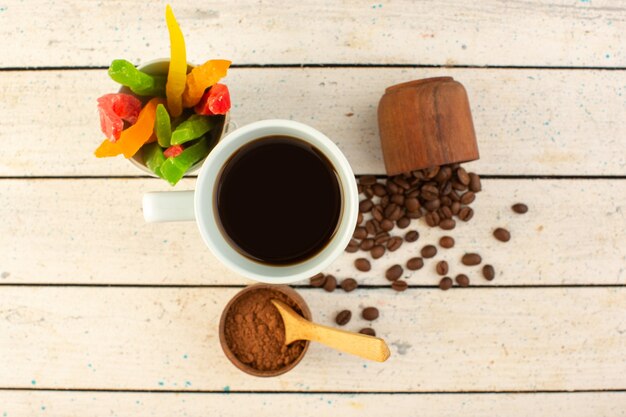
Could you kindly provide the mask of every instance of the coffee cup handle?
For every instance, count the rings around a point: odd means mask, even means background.
[[[187,191],[150,192],[144,194],[142,203],[143,207],[143,213],[145,221],[149,223],[160,222],[191,221],[195,220],[194,203],[194,190]]]

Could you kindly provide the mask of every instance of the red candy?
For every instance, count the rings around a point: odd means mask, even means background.
[[[163,153],[166,158],[173,157],[175,157],[179,155],[183,152],[184,148],[180,145],[173,145],[166,149]]]
[[[227,113],[231,106],[230,94],[227,86],[223,84],[215,83],[209,90],[205,92],[200,101],[195,107],[195,113],[202,115],[222,115]]]
[[[136,122],[142,106],[141,101],[132,95],[119,93],[117,94],[107,94],[97,99],[100,118],[101,130],[111,142],[116,142],[119,138],[121,133],[124,128],[124,120],[132,125]]]

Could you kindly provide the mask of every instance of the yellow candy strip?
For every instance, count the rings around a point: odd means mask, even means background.
[[[186,77],[186,84],[182,99],[183,107],[193,107],[200,101],[206,89],[216,83],[222,78],[226,76],[228,69],[232,61],[224,60],[210,60],[199,66],[194,68]]]
[[[170,5],[166,5],[166,21],[170,38],[170,61],[167,79],[166,88],[167,105],[169,113],[172,117],[178,117],[182,112],[182,96],[185,89],[186,82],[187,64],[185,44],[184,37],[176,20]]]

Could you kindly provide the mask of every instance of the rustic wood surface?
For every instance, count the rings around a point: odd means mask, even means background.
[[[181,1],[172,5],[187,39],[191,63],[213,58],[231,58],[235,65],[226,80],[233,95],[232,119],[240,126],[264,118],[285,118],[305,122],[325,132],[344,152],[357,174],[383,174],[376,116],[376,106],[386,86],[415,79],[447,75],[463,83],[468,92],[481,158],[467,167],[485,176],[472,221],[453,230],[458,246],[444,253],[453,273],[466,272],[458,260],[467,249],[480,252],[498,271],[495,281],[484,281],[476,268],[469,270],[472,287],[441,292],[433,261],[407,279],[411,287],[404,293],[393,293],[383,275],[387,267],[401,262],[445,233],[414,221],[421,239],[379,259],[368,274],[354,273],[355,254],[345,254],[327,270],[340,278],[354,276],[363,287],[350,294],[309,288],[306,282],[296,285],[320,323],[331,324],[340,308],[354,312],[348,330],[369,326],[358,315],[364,306],[377,305],[382,316],[370,325],[391,345],[392,355],[386,364],[369,363],[314,345],[294,371],[273,379],[256,379],[238,372],[223,356],[215,333],[222,308],[247,281],[226,269],[204,248],[194,224],[143,224],[140,207],[142,192],[171,189],[167,184],[144,176],[123,159],[96,160],[91,154],[101,139],[94,99],[117,88],[104,71],[112,59],[123,57],[139,64],[168,54],[163,2],[111,1],[4,0],[0,10],[0,416],[232,416],[307,415],[490,416],[626,416],[626,58],[626,0],[442,1],[391,0],[386,2],[330,1]],[[501,244],[490,235],[498,225],[511,229],[512,241]],[[514,214],[509,207],[520,200],[531,208],[524,216]],[[192,189],[196,180],[187,178],[178,189]]]

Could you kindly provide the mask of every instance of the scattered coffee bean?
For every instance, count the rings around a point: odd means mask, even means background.
[[[468,276],[464,274],[458,274],[455,279],[458,285],[462,287],[468,287],[470,282]]]
[[[437,199],[433,199],[435,200],[426,201],[423,206],[427,211],[432,212],[433,212],[440,208],[441,204],[441,200]]]
[[[516,213],[520,214],[524,214],[527,213],[528,209],[528,206],[522,203],[517,203],[512,206],[512,210]]]
[[[415,230],[411,230],[406,233],[404,239],[408,242],[413,242],[417,241],[419,237],[419,233]]]
[[[425,245],[421,250],[421,254],[423,258],[430,258],[434,257],[437,253],[437,250],[435,246],[431,245]]]
[[[326,280],[323,286],[324,290],[328,292],[332,292],[336,289],[337,285],[337,281],[335,277],[332,275],[326,275]]]
[[[394,225],[392,221],[388,219],[384,219],[380,222],[380,226],[382,230],[387,232],[393,229]]]
[[[411,222],[410,218],[406,217],[402,217],[396,222],[396,226],[402,229],[403,229],[409,226]]]
[[[371,199],[374,195],[372,188],[368,186],[367,186],[363,188],[363,195],[368,198],[366,199]]]
[[[475,199],[475,195],[474,192],[470,191],[466,191],[461,197],[460,202],[467,205],[472,203]]]
[[[342,289],[346,292],[350,292],[354,290],[358,287],[358,284],[356,280],[352,278],[345,278],[347,279],[343,279],[340,285]]]
[[[368,307],[362,310],[362,318],[366,320],[371,321],[376,320],[379,316],[379,310],[375,307]]]
[[[464,185],[469,185],[470,183],[470,177],[466,170],[465,169],[461,167],[456,170],[456,175],[460,183]]]
[[[441,260],[443,261],[438,262],[436,266],[436,271],[439,275],[444,276],[447,274],[449,269],[448,264],[445,260]]]
[[[403,272],[403,270],[401,266],[397,264],[387,269],[387,270],[385,274],[386,279],[390,281],[394,281],[398,279],[402,276]]]
[[[374,205],[372,201],[373,200],[367,199],[360,201],[359,206],[359,211],[362,213],[366,213],[371,211]]]
[[[371,219],[366,222],[365,227],[366,230],[368,235],[375,235],[377,232],[377,228],[380,228],[380,225],[378,223],[375,219]]]
[[[408,260],[406,265],[408,269],[413,271],[421,269],[424,265],[423,259],[419,257],[413,257]]]
[[[457,215],[459,212],[461,208],[461,206],[460,202],[456,201],[451,203],[450,209],[453,215]]]
[[[473,217],[474,213],[472,208],[468,207],[464,207],[462,208],[461,208],[458,214],[458,216],[461,220],[466,222],[470,220]]]
[[[353,237],[360,240],[366,238],[368,234],[367,230],[365,227],[359,226],[357,226],[353,234]]]
[[[364,328],[360,330],[359,329],[359,333],[364,334],[366,335],[375,337],[376,335],[376,333],[374,329],[370,328]]]
[[[359,225],[363,222],[364,218],[362,213],[358,213],[357,220],[357,225]]]
[[[370,261],[364,258],[359,258],[354,261],[354,264],[357,270],[364,272],[370,271],[371,270],[371,266]],[[371,250],[373,251],[376,247]]]
[[[370,253],[373,259],[378,259],[384,255],[385,251],[385,247],[381,245],[376,245],[371,249]]]
[[[493,266],[489,264],[487,264],[483,266],[482,272],[485,279],[489,281],[493,280],[495,276],[495,271]]]
[[[369,250],[375,245],[374,240],[375,239],[369,238],[362,240],[359,246],[360,249],[364,251],[368,251]]]
[[[389,239],[387,243],[387,250],[391,251],[392,252],[398,249],[402,245],[403,241],[402,237],[394,236]]]
[[[444,291],[449,289],[452,287],[453,283],[452,279],[448,277],[445,277],[441,279],[439,283],[439,288]]]
[[[356,240],[352,239],[351,240],[345,250],[346,252],[353,253],[359,250],[359,244]]]
[[[378,205],[376,205],[372,210],[372,216],[376,221],[381,222],[383,219],[383,211],[382,206]]]
[[[440,228],[444,230],[451,230],[455,228],[456,224],[456,223],[453,219],[449,218],[442,220],[439,224]]]
[[[440,208],[440,217],[447,219],[452,219],[453,215],[452,211],[451,211],[450,207],[444,205],[444,207]]]
[[[379,197],[385,196],[387,193],[386,188],[381,184],[377,183],[373,185],[372,188],[374,195],[378,196]]]
[[[413,212],[419,210],[420,206],[419,202],[417,198],[406,198],[404,203],[405,207],[409,212]]]
[[[347,310],[342,310],[336,315],[335,320],[336,324],[340,326],[344,326],[345,325],[350,321],[351,317],[351,311]]]
[[[509,231],[503,228],[498,228],[494,230],[493,235],[496,239],[502,242],[507,242],[509,241],[511,236]]]
[[[391,285],[392,289],[396,291],[401,292],[405,291],[408,287],[408,283],[406,281],[402,280],[395,280],[397,281],[393,281]]]
[[[390,236],[388,232],[381,232],[375,235],[374,241],[375,245],[381,245],[387,242],[390,238]]]
[[[480,255],[476,253],[466,253],[462,258],[462,263],[467,266],[472,266],[479,265],[482,261],[482,259]]]
[[[449,236],[444,236],[440,238],[439,243],[439,244],[442,248],[449,249],[455,246],[455,239]]]
[[[310,285],[314,287],[322,287],[326,281],[326,277],[323,273],[319,273],[314,276],[310,278]]]
[[[480,192],[482,188],[480,178],[477,174],[473,173],[470,173],[469,176],[470,178],[469,189],[474,192]]]
[[[399,194],[394,194],[390,199],[391,202],[396,204],[400,206],[403,206],[405,201],[405,197],[403,195]]]
[[[360,177],[359,184],[363,185],[364,186],[369,186],[373,185],[377,183],[376,178],[375,176],[371,175],[365,175]]]

